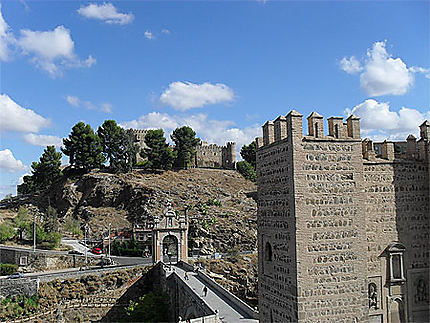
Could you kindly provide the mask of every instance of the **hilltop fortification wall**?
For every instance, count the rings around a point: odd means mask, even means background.
[[[214,144],[209,144],[206,142],[201,142],[196,149],[196,155],[194,163],[195,167],[207,168],[236,169],[236,142],[227,142],[225,146],[222,146]],[[142,149],[147,148],[147,145],[145,143],[145,137],[148,131],[149,130],[136,129],[132,129],[135,137],[135,143]],[[139,153],[136,154],[137,162],[143,162],[144,158],[141,157]]]

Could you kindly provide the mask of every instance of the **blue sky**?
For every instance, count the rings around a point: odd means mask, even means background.
[[[351,1],[346,2],[276,1],[173,1],[12,1],[1,1],[0,38],[0,136],[0,197],[12,192],[24,173],[28,173],[31,162],[38,160],[46,144],[59,145],[75,123],[82,120],[97,128],[105,119],[115,119],[125,127],[146,128],[163,128],[167,134],[179,125],[190,124],[202,139],[221,144],[229,140],[237,141],[239,148],[260,134],[260,127],[265,121],[287,113],[294,108],[306,116],[314,110],[325,116],[346,116],[352,112],[362,118],[362,137],[404,139],[408,133],[417,133],[417,127],[425,118],[430,119],[429,1]]]

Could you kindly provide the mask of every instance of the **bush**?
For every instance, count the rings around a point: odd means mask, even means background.
[[[18,265],[12,264],[0,264],[0,275],[10,275],[16,273],[18,269]]]
[[[10,224],[6,223],[1,223],[0,226],[0,243],[4,243],[8,240],[10,240],[14,237],[15,233],[15,231],[13,227]]]
[[[220,206],[218,207],[222,206],[221,202],[219,200],[215,199],[210,199],[205,203],[209,206]]]
[[[144,249],[134,240],[130,240],[132,241],[125,241],[121,243],[117,241],[114,241],[111,245],[111,251],[112,255],[123,256],[141,257],[143,255],[144,251]]]
[[[237,166],[237,171],[248,180],[253,181],[251,182],[256,182],[257,176],[256,172],[252,165],[249,163],[245,161],[241,161],[236,164]]]

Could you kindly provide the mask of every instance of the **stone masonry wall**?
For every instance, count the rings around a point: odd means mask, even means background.
[[[374,283],[377,287],[377,306],[370,309],[370,315],[382,317],[384,322],[388,321],[388,314],[396,298],[401,302],[405,316],[414,322],[427,321],[429,316],[429,297],[420,297],[420,280],[423,280],[428,288],[429,267],[429,208],[428,167],[426,161],[410,160],[397,160],[389,162],[378,158],[373,162],[366,162],[364,166],[366,201],[366,216],[368,251],[367,259],[369,283]],[[389,259],[386,249],[391,242],[399,242],[405,246],[404,259],[404,265],[406,284],[398,287],[387,284],[389,280]]]
[[[34,253],[31,249],[0,247],[0,263],[7,263],[19,265],[21,272],[33,272],[49,270],[72,268],[78,268],[85,265],[85,255],[74,255],[62,254],[57,252],[43,251],[38,250]],[[94,265],[100,262],[99,258],[88,255],[88,265]]]
[[[365,227],[362,160],[360,140],[349,139],[321,138],[306,137],[302,140],[294,144],[294,173],[297,231],[297,245],[299,300],[299,320],[305,322],[353,322],[362,321],[367,318],[366,262],[366,249],[364,245],[366,240]]]
[[[264,146],[257,151],[258,193],[258,245],[259,267],[258,280],[260,321],[279,322],[296,321],[298,316],[297,297],[296,250],[294,195],[292,160],[293,152],[290,135],[290,140],[284,139],[275,145]]]
[[[257,140],[258,212],[259,248],[259,294],[260,320],[278,322],[292,321],[307,322],[355,322],[367,319],[366,270],[365,225],[362,158],[358,123],[356,118],[349,118],[347,125],[339,118],[333,118],[329,136],[324,136],[322,117],[313,112],[309,121],[309,132],[314,135],[304,137],[302,131],[302,115],[292,110],[286,117],[280,117],[273,122],[269,121],[263,127],[264,138]],[[273,257],[271,261],[265,235],[273,239]],[[278,270],[270,279],[264,273],[269,265]],[[279,216],[271,224],[267,215]],[[284,290],[292,286],[292,293]],[[279,238],[285,239],[281,245]]]

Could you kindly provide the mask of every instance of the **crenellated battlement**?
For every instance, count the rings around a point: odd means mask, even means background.
[[[392,162],[395,159],[424,160],[430,159],[427,152],[429,143],[430,123],[426,120],[420,127],[420,138],[417,142],[417,138],[411,134],[407,137],[405,141],[394,141],[374,142],[368,138],[364,139],[362,143],[362,150],[363,158],[369,161],[376,161],[379,159],[384,159]]]
[[[195,160],[196,167],[222,168],[229,169],[235,169],[236,165],[236,142],[227,142],[225,146],[221,146],[213,143],[209,144],[203,140],[198,147],[197,145],[196,154],[196,162]]]
[[[324,123],[324,117],[313,111],[307,118],[307,130],[303,134],[303,117],[297,111],[291,112],[263,124],[263,138],[257,138],[256,158],[258,209],[257,213],[259,302],[260,321],[287,322],[341,321],[356,322],[391,322],[394,313],[405,322],[428,322],[429,312],[420,299],[428,300],[428,295],[421,286],[430,287],[428,253],[429,248],[430,124],[427,120],[421,125],[419,140],[411,134],[402,142],[392,141],[374,142],[368,138],[361,140],[359,117],[330,117]],[[389,302],[397,298],[403,303]]]
[[[305,136],[302,131],[302,121],[303,115],[294,110],[293,110],[285,116],[281,115],[273,121],[269,120],[262,126],[263,132],[263,137],[256,138],[257,148],[270,145],[284,140],[291,136],[300,136],[307,140],[360,140],[360,125],[359,118],[353,115],[347,118],[345,123],[343,121],[343,117],[331,117],[327,119],[328,127],[328,135],[324,135],[324,117],[314,111],[307,118],[308,128],[308,132]]]

